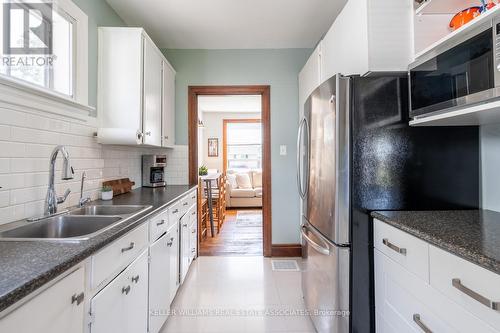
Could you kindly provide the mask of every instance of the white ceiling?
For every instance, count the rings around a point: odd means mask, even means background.
[[[261,95],[226,95],[224,96],[198,96],[198,105],[199,111],[204,112],[215,112],[248,113],[261,113]]]
[[[343,7],[347,0],[106,0],[128,25],[144,27],[160,48],[185,49],[245,49],[312,48],[327,30]]]

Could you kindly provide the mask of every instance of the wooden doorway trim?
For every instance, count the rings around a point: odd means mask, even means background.
[[[272,212],[271,202],[271,144],[270,93],[270,85],[246,85],[244,86],[188,86],[188,120],[189,176],[189,183],[193,185],[198,184],[198,96],[203,95],[261,95],[261,116],[263,139],[263,149],[262,153],[263,161],[263,255],[269,258],[272,254],[272,220],[271,216]]]
[[[223,152],[223,171],[226,172],[227,170],[227,124],[232,123],[262,123],[261,119],[223,119],[223,139],[222,144],[223,144],[222,148]]]

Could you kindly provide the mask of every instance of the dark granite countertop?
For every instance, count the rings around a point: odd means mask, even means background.
[[[373,217],[389,224],[449,252],[496,273],[500,275],[500,213],[487,210],[463,210],[459,211],[381,211],[371,213]]]
[[[111,201],[96,201],[91,204],[106,205],[152,205],[151,209],[100,234],[87,240],[75,243],[65,242],[30,241],[0,241],[0,312],[7,308],[67,270],[76,265],[116,239],[148,220],[148,218],[160,211],[194,187],[186,185],[173,185],[163,188],[152,189],[148,188],[140,188],[128,193],[116,197]]]

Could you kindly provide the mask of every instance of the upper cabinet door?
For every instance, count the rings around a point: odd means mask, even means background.
[[[166,62],[164,60],[163,65],[163,90],[162,113],[162,147],[173,147],[175,143],[175,74],[176,74],[172,67]]]
[[[321,53],[322,43],[320,42],[309,58],[304,67],[299,74],[299,119],[303,119],[304,109],[304,105],[307,99],[312,92],[320,85],[321,69]]]
[[[365,75],[371,72],[406,71],[411,60],[412,50],[411,17],[413,12],[412,1],[390,0],[349,0],[338,16],[325,36],[322,43],[321,68],[321,83],[339,73],[345,75]]]
[[[144,145],[161,146],[161,128],[162,116],[161,112],[162,108],[162,65],[163,61],[158,49],[156,47],[148,38],[144,38],[144,66],[143,119]]]

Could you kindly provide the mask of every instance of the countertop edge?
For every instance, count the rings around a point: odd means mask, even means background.
[[[428,234],[407,226],[404,223],[398,222],[386,216],[381,212],[372,212],[371,216],[376,219],[388,224],[413,236],[447,252],[453,255],[455,255],[478,266],[500,275],[500,271],[498,269],[498,263],[494,260],[477,253],[473,254],[466,248],[450,244],[442,239]]]

